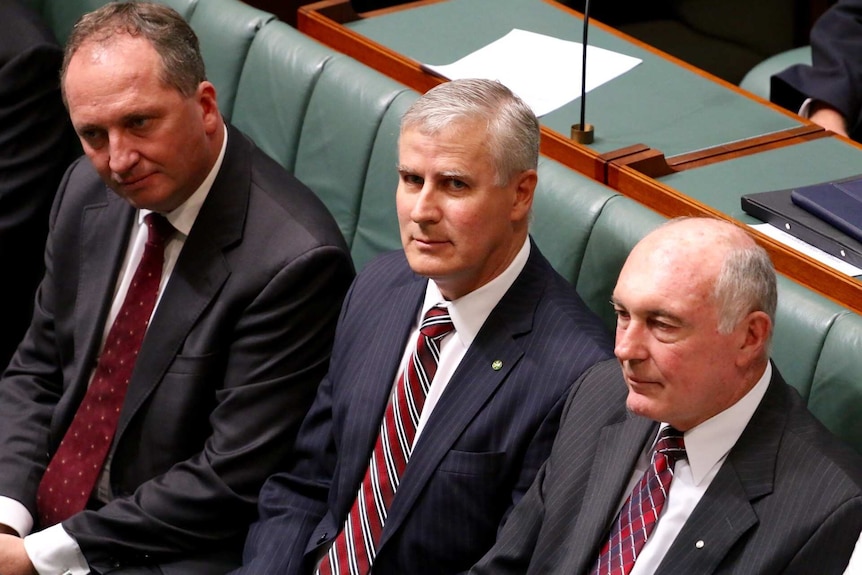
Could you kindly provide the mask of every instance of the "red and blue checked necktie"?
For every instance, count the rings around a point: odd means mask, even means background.
[[[631,494],[624,504],[610,532],[610,537],[600,553],[593,575],[627,575],[633,567],[639,553],[652,532],[663,508],[673,476],[673,470],[675,462],[686,457],[682,432],[667,425],[660,433],[653,451],[650,464]]]
[[[418,423],[430,385],[436,373],[439,359],[439,342],[455,329],[447,310],[441,307],[434,307],[427,312],[421,324],[415,350],[402,373],[390,398],[367,471],[356,498],[342,529],[319,566],[318,575],[364,575],[370,572],[387,514],[410,456]]]
[[[122,305],[108,333],[91,382],[70,426],[45,471],[37,492],[37,504],[41,526],[46,527],[60,522],[84,509],[96,484],[115,433],[128,384],[157,299],[164,259],[164,246],[174,227],[160,214],[151,213],[145,219],[148,229],[148,238],[142,258],[136,270]]]

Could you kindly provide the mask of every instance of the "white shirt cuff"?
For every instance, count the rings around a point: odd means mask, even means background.
[[[58,524],[23,538],[25,550],[39,575],[87,575],[91,571],[76,541],[63,529],[62,524]]]
[[[29,534],[33,526],[33,519],[26,507],[16,500],[5,496],[0,496],[0,523],[7,525],[15,530],[23,537]]]
[[[799,110],[798,115],[806,119],[810,117],[810,111],[811,105],[815,99],[811,98],[806,98],[802,104]]]

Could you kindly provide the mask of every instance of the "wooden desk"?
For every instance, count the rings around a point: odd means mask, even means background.
[[[650,176],[683,169],[692,160],[687,154],[696,153],[698,163],[752,153],[759,145],[787,143],[802,138],[815,137],[822,129],[625,35],[594,21],[591,30],[591,44],[641,58],[645,62],[625,75],[590,92],[587,97],[587,121],[596,125],[596,142],[586,147],[570,140],[571,125],[579,120],[579,99],[543,117],[542,153],[601,181],[606,181],[608,162],[651,149],[648,162],[643,162],[643,153],[632,160]],[[449,63],[504,35],[514,26],[568,40],[581,41],[582,15],[550,0],[482,0],[458,1],[425,0],[367,13],[360,17],[346,0],[326,0],[299,8],[298,28],[324,43],[359,60],[422,93],[443,80],[425,71],[420,63]],[[665,161],[670,156],[680,156],[676,162]],[[677,94],[681,92],[689,96],[681,101]]]
[[[542,118],[542,153],[603,183],[668,217],[687,215],[711,216],[743,224],[745,219],[715,206],[719,203],[696,198],[673,186],[673,176],[690,172],[695,182],[711,166],[823,139],[837,138],[824,130],[740,89],[596,22],[589,35],[593,44],[644,59],[642,66],[587,94],[587,121],[597,124],[596,142],[589,146],[574,143],[564,132],[579,115],[577,101]],[[439,64],[456,60],[510,31],[513,20],[521,28],[580,42],[582,15],[548,0],[510,0],[497,14],[479,11],[483,21],[480,29],[475,14],[470,18],[464,0],[427,0],[364,14],[362,18],[353,12],[346,0],[326,0],[299,8],[298,29],[423,93],[443,80],[424,71],[419,62]],[[777,270],[805,286],[858,313],[862,313],[862,282],[838,273],[815,260],[755,231],[756,240],[769,251]],[[461,10],[450,27],[440,25],[448,8]],[[857,166],[862,166],[862,150],[843,138],[840,143],[859,155]],[[401,31],[401,36],[387,37],[386,26]],[[646,111],[630,109],[645,102],[650,106]],[[480,6],[483,0],[472,0],[471,6]]]

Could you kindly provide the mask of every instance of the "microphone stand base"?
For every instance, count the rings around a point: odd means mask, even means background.
[[[579,124],[573,124],[571,128],[571,139],[580,144],[591,144],[594,140],[594,126],[586,122],[583,127]]]

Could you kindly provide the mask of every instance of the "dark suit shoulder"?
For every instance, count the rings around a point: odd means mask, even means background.
[[[528,262],[515,282],[498,305],[497,309],[532,322],[529,326],[522,326],[531,332],[534,339],[549,352],[563,351],[570,356],[581,355],[587,360],[581,367],[588,367],[597,361],[610,358],[613,344],[611,335],[598,316],[586,305],[573,286],[554,269],[534,243]],[[535,352],[545,353],[538,347]]]
[[[319,197],[304,184],[270,157],[239,131],[234,129],[230,137],[243,142],[236,141],[247,148],[250,167],[250,221],[260,221],[263,226],[286,226],[290,228],[291,240],[301,249],[303,239],[308,242],[308,248],[318,245],[331,245],[347,251],[347,245],[334,217]],[[300,229],[305,232],[304,238],[299,233]]]
[[[830,481],[830,490],[845,489],[848,496],[862,496],[862,456],[830,432],[808,409],[796,390],[786,385],[786,392],[789,397],[790,407],[788,423],[781,447],[782,453],[791,454],[794,460],[800,460],[793,465],[799,470],[808,469],[817,477]]]

